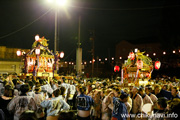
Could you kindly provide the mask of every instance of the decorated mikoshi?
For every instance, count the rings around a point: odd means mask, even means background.
[[[151,78],[151,74],[153,70],[153,63],[151,58],[145,55],[144,54],[143,56],[144,52],[140,52],[138,49],[138,51],[134,53],[135,52],[130,52],[128,58],[125,62],[122,67],[121,74],[121,78],[123,83],[127,85],[132,83],[136,85],[137,86],[141,85],[142,84],[147,84],[149,79]]]
[[[23,71],[27,74],[28,74],[39,77],[43,76],[52,77],[54,76],[54,71],[56,68],[57,60],[57,56],[52,53],[53,52],[48,49],[48,45],[47,41],[49,41],[43,37],[41,38],[40,39],[38,35],[35,38],[35,42],[33,43],[32,48],[26,55],[25,58],[25,67],[24,65],[25,71]]]

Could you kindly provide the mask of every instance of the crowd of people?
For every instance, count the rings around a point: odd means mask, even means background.
[[[103,80],[81,78],[81,79],[52,78],[42,77],[27,76],[23,77],[15,74],[10,74],[6,77],[2,76],[0,78],[0,119],[3,120],[128,120],[137,120],[141,119],[148,120],[167,120],[178,119],[180,111],[180,96],[179,92],[180,84],[178,79],[161,78],[157,78],[154,80],[148,80],[150,81],[154,81],[154,85],[150,84],[135,86],[137,85],[132,84],[128,86],[123,86],[119,80],[101,79]]]

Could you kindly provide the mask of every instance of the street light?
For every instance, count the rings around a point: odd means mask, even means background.
[[[68,1],[66,0],[47,0],[49,3],[60,6],[66,6]]]
[[[57,50],[57,46],[58,32],[58,7],[61,6],[62,7],[67,5],[68,0],[47,0],[47,2],[52,4],[54,6],[55,10],[55,26],[54,41],[54,52],[55,54]]]

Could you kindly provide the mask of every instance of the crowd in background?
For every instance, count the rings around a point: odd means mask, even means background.
[[[168,77],[161,78],[157,78],[154,80],[148,80],[154,82],[154,84],[149,84],[136,86],[132,84],[128,86],[123,86],[120,80],[116,79],[112,80],[108,79],[89,79],[85,78],[77,79],[55,78],[39,77],[27,76],[23,78],[22,76],[18,76],[15,74],[10,74],[7,76],[1,76],[0,81],[0,119],[3,120],[77,120],[125,120],[129,119],[134,120],[142,119],[149,120],[170,120],[179,118],[180,106],[180,97],[179,90],[180,86],[179,79],[171,79]]]

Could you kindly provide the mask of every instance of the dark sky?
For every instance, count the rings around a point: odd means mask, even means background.
[[[71,0],[69,5],[67,7],[67,12],[60,8],[58,16],[59,24],[59,42],[58,51],[65,51],[65,59],[69,60],[71,59],[75,59],[75,54],[77,45],[78,25],[78,17],[81,16],[81,38],[83,53],[83,59],[87,60],[91,59],[91,54],[87,51],[90,51],[91,47],[91,43],[89,39],[90,35],[89,30],[95,30],[95,56],[99,56],[101,58],[108,57],[109,55],[113,57],[115,53],[114,49],[116,44],[122,40],[136,41],[141,40],[151,39],[154,41],[158,41],[162,43],[162,45],[166,45],[170,38],[171,39],[172,47],[179,47],[177,46],[173,46],[180,39],[179,37],[180,33],[178,28],[180,27],[179,20],[180,22],[179,11],[180,3],[176,0],[169,2],[169,0]],[[32,44],[34,41],[34,36],[38,33],[41,37],[44,36],[49,40],[49,48],[53,50],[54,42],[54,10],[50,5],[45,3],[45,0],[0,0],[0,45],[5,45],[9,47],[24,48],[31,48]]]

